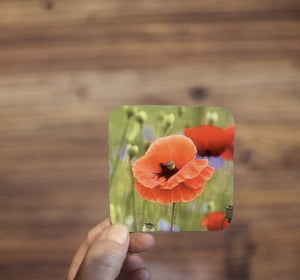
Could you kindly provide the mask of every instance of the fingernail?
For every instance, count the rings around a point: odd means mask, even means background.
[[[114,241],[121,244],[125,243],[128,237],[128,228],[121,224],[114,224],[116,225],[112,225],[107,234],[107,239]]]

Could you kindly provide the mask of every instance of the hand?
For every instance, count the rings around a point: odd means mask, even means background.
[[[132,280],[136,279],[147,280],[151,278],[150,272],[144,267],[143,259],[138,253],[148,249],[154,245],[154,239],[152,235],[143,233],[135,233],[129,234],[128,229],[123,225],[119,224],[111,225],[109,219],[106,219],[91,230],[89,231],[87,239],[85,241],[78,250],[73,259],[67,278],[67,280],[120,280],[125,279]]]

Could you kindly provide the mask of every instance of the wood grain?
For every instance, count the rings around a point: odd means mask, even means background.
[[[109,114],[118,105],[133,104],[204,106],[209,105],[222,106],[231,111],[236,121],[235,192],[234,196],[235,212],[233,223],[226,231],[219,233],[201,233],[155,234],[157,244],[153,250],[144,255],[154,279],[298,279],[300,250],[299,238],[300,232],[300,193],[299,189],[300,145],[299,116],[300,94],[300,8],[299,1],[212,1],[141,1],[71,1],[2,0],[0,4],[0,269],[1,279],[39,279],[50,280],[64,277],[73,255],[91,227],[109,215],[108,206],[107,122]]]

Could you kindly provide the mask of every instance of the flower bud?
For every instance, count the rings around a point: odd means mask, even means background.
[[[147,120],[147,113],[144,111],[139,111],[136,116],[136,120],[141,124],[145,123]]]
[[[126,142],[130,144],[134,144],[135,142],[135,140],[139,132],[139,130],[140,128],[138,123],[136,122],[134,122],[130,129],[128,131],[126,137]]]
[[[211,200],[208,202],[208,207],[207,208],[208,212],[213,212],[215,209],[215,202]]]
[[[225,215],[229,222],[230,223],[232,219],[233,213],[233,207],[232,205],[228,205],[226,208],[225,213]]]
[[[162,111],[160,111],[158,116],[158,120],[161,121],[163,121],[165,116],[165,113]]]
[[[134,135],[131,133],[127,135],[126,138],[126,142],[130,144],[133,144],[135,141],[135,135]]]
[[[139,151],[139,149],[137,145],[134,145],[128,144],[127,148],[127,152],[130,159],[137,155]]]
[[[179,117],[182,117],[184,114],[186,109],[184,108],[186,107],[181,106],[179,107],[178,108],[177,112]]]
[[[207,123],[211,125],[214,125],[218,120],[218,114],[217,112],[209,111],[208,113],[207,111],[206,117]]]
[[[155,228],[155,225],[151,223],[144,223],[142,230],[142,232],[153,232]]]
[[[173,125],[175,120],[175,118],[174,114],[170,113],[171,114],[165,115],[164,119],[164,123],[166,127],[169,127]]]
[[[124,109],[126,113],[128,119],[129,119],[135,115],[137,111],[137,108],[132,106],[124,106]]]

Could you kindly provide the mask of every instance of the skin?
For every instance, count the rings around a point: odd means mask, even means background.
[[[119,224],[111,225],[111,224],[108,218],[89,231],[87,238],[77,251],[72,262],[66,279],[69,280],[121,280],[146,280],[151,279],[151,273],[144,267],[144,263],[140,253],[151,248],[154,244],[154,239],[152,235],[143,233],[135,233],[129,234],[128,229],[123,225]]]

